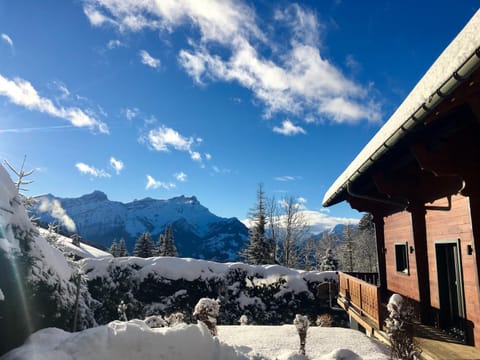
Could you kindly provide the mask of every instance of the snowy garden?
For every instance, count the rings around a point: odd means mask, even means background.
[[[386,359],[389,349],[359,332],[339,327],[327,327],[338,321],[332,306],[332,287],[336,279],[336,272],[302,271],[276,265],[248,265],[241,263],[218,263],[201,260],[165,257],[142,258],[132,257],[113,257],[96,252],[84,244],[62,244],[68,251],[52,246],[45,231],[39,231],[29,219],[25,207],[26,198],[21,195],[4,168],[0,166],[0,311],[0,349],[1,359],[175,359]],[[72,252],[76,254],[91,254],[83,260],[75,261],[64,254]],[[333,313],[331,321],[315,323],[316,316]]]

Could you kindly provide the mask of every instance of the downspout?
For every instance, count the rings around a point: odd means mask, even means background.
[[[411,132],[413,128],[423,121],[425,117],[447,97],[477,69],[480,65],[480,47],[478,47],[450,77],[421,105],[417,109],[388,139],[384,141],[380,147],[356,170],[334,194],[325,202],[324,206],[328,206],[342,191],[346,190],[352,196],[359,198],[364,195],[356,196],[350,193],[349,184],[353,182],[370,167],[372,163],[378,160],[406,134]],[[383,202],[388,200],[374,198],[368,200]]]

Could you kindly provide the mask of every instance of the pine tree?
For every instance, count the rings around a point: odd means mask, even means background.
[[[377,272],[377,259],[376,242],[375,227],[373,221],[373,216],[367,212],[360,220],[358,227],[358,238],[357,242],[358,246],[358,252],[360,256],[358,263],[358,271],[367,272]]]
[[[154,246],[150,233],[146,232],[145,231],[138,239],[135,245],[133,255],[134,253],[134,256],[146,258],[151,257],[154,255]]]
[[[108,252],[114,256],[114,257],[118,257],[119,255],[119,247],[116,241],[116,239],[114,239],[111,246],[108,250]]]
[[[122,238],[121,237],[118,247],[118,256],[121,257],[129,256],[128,249],[127,251],[125,240]]]
[[[355,269],[355,264],[356,260],[354,256],[354,246],[355,248],[353,230],[351,225],[346,225],[343,232],[344,236],[344,242],[342,247],[343,253],[343,270],[349,272],[353,272]]]
[[[174,257],[178,256],[177,250],[174,241],[173,226],[171,225],[165,228],[164,234],[160,234],[159,239],[157,243],[157,248],[156,255],[161,256],[169,256]]]
[[[319,269],[321,271],[334,271],[338,269],[339,262],[333,249],[329,247],[326,251],[325,255],[322,259]]]
[[[155,254],[157,256],[166,256],[166,250],[165,237],[165,233],[161,233],[163,234],[160,234],[156,245]]]
[[[176,257],[178,255],[176,247],[174,243],[174,237],[173,226],[171,225],[166,228],[165,233],[165,242],[166,256]]]
[[[241,254],[245,259],[247,263],[256,265],[261,264],[274,264],[275,262],[274,246],[273,241],[266,238],[265,233],[266,222],[265,203],[265,195],[262,184],[259,184],[257,192],[257,203],[250,213],[250,217],[252,225],[249,230],[249,244],[245,250]]]

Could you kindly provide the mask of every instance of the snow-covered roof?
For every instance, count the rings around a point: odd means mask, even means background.
[[[57,244],[63,247],[67,253],[72,253],[77,256],[81,258],[109,258],[113,256],[109,253],[89,245],[82,242],[77,246],[72,243],[72,239],[58,234]],[[49,235],[49,231],[45,229],[38,227],[38,230],[43,237],[47,237]]]
[[[463,79],[471,75],[478,67],[480,63],[480,10],[477,11],[464,28],[441,54],[386,123],[362,150],[341,175],[336,180],[324,195],[323,206],[329,206],[339,201],[338,197],[346,188],[348,183],[352,182],[393,146],[412,128],[441,103],[443,99],[453,91]]]

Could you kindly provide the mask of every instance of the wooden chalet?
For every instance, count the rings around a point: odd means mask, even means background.
[[[390,294],[397,293],[409,298],[416,304],[420,319],[418,328],[428,328],[464,344],[480,349],[480,9],[434,63],[396,111],[328,190],[322,204],[327,207],[346,200],[353,209],[373,214],[375,224],[379,270],[378,284],[371,284],[353,275],[340,273],[340,304],[371,333],[381,331],[386,311],[384,304]]]

